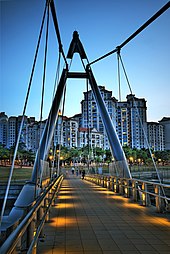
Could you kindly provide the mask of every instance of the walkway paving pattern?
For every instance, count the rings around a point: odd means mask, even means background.
[[[45,253],[48,254],[84,254],[133,254],[137,253],[146,254],[153,254],[157,253],[166,254],[170,254],[170,215],[166,214],[162,215],[155,212],[155,209],[143,207],[138,204],[133,203],[128,199],[120,196],[97,185],[75,177],[71,177],[64,180],[57,199],[56,200],[56,205],[51,208],[50,221],[44,225],[44,232],[46,237],[44,242],[39,242],[37,248],[39,254]]]

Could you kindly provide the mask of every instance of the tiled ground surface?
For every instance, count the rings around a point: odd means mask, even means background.
[[[38,243],[37,252],[40,254],[46,253],[47,254],[84,254],[133,254],[137,253],[146,254],[154,254],[158,253],[165,254],[170,254],[170,214],[159,215],[151,208],[146,208],[131,202],[128,199],[115,194],[114,193],[89,182],[80,179],[75,177],[71,177],[64,180],[55,206],[51,207],[50,221],[44,225],[44,232],[46,236],[45,241]]]

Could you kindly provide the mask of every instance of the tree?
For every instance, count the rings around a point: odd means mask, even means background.
[[[170,162],[170,150],[166,150],[164,151],[155,151],[155,153],[154,153],[156,161],[159,163],[161,162],[163,165],[166,163]]]
[[[4,165],[6,166],[6,163],[8,159],[9,161],[10,154],[9,149],[5,148],[1,143],[0,146],[0,160],[3,161],[4,161]]]

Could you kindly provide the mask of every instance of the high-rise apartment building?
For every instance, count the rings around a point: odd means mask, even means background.
[[[165,145],[165,150],[170,150],[170,117],[163,117],[162,120],[159,121],[160,124],[164,126],[164,131]]]
[[[128,146],[131,148],[135,148],[139,149],[144,148],[148,148],[146,138],[147,136],[150,145],[155,151],[159,150],[170,149],[170,117],[165,117],[158,123],[147,123],[147,119],[146,112],[147,112],[146,101],[144,98],[136,98],[134,94],[127,95],[126,100],[120,102],[112,96],[112,92],[105,89],[104,85],[99,87],[100,92],[105,104],[122,146]],[[105,149],[109,149],[109,144],[99,110],[95,101],[92,90],[87,91],[89,92],[84,92],[84,98],[81,102],[81,113],[77,114],[70,118],[68,117],[59,115],[56,126],[53,139],[54,146],[58,144],[69,148],[76,147],[84,147],[89,143],[91,147],[99,147]],[[34,117],[29,118],[25,116],[20,141],[24,144],[26,149],[36,152],[46,123],[46,119],[42,122],[36,121]],[[19,131],[22,119],[21,115],[18,117],[12,116],[8,118],[3,111],[0,114],[0,143],[9,148],[14,145],[15,145]]]
[[[129,114],[127,104],[127,102],[118,102],[117,105],[116,123],[116,128],[117,134],[119,138],[119,140],[122,146],[129,146],[130,144],[130,136],[129,119]]]
[[[30,118],[29,124],[27,126],[26,143],[27,150],[33,150],[31,151],[36,152],[39,146],[39,145],[41,138],[46,122],[46,120],[45,120],[41,122],[35,121],[35,118],[33,119]]]
[[[91,129],[80,127],[78,130],[78,147],[82,148],[83,147],[87,146],[89,144],[90,147],[93,148],[98,147],[104,149],[104,139],[103,134],[99,132],[94,128],[89,128]]]
[[[15,145],[16,144],[17,136],[17,117],[13,116],[12,116],[10,117],[9,117],[8,121],[8,125],[7,134],[8,138],[7,147],[9,148]]]
[[[61,144],[61,145],[69,148],[76,147],[79,145],[77,144],[78,138],[78,121],[73,118],[69,118],[65,116],[59,116],[57,122],[55,131],[54,136],[54,145]]]
[[[8,118],[6,114],[4,113],[6,112],[0,112],[0,142],[3,146],[7,146],[7,132]]]
[[[150,148],[151,148],[155,151],[163,151],[165,148],[164,131],[164,126],[156,122],[149,122],[147,123],[148,135],[148,140]]]
[[[117,104],[117,123],[116,128],[119,139],[122,146],[126,145],[132,148],[139,148],[137,149],[145,148],[147,147],[147,143],[145,139],[145,135],[144,133],[145,131],[147,137],[147,130],[146,107],[146,103],[145,99],[140,99],[131,94],[132,95],[127,95],[127,101],[119,102]]]
[[[126,129],[125,128],[127,127],[127,135],[128,146],[132,148],[136,148],[139,149],[143,148],[147,148],[147,142],[145,137],[147,137],[147,122],[146,111],[147,109],[146,104],[146,100],[143,98],[136,98],[135,95],[129,94],[131,95],[127,95],[127,112],[126,112],[124,107],[122,114],[122,135],[123,135]]]
[[[98,131],[104,135],[104,149],[108,149],[109,147],[108,139],[106,134],[102,120],[100,114],[99,110],[96,104],[96,103],[92,90],[91,90],[87,92],[84,92],[84,98],[81,102],[82,118],[82,127],[87,128],[94,128]],[[102,97],[104,101],[109,114],[114,126],[116,125],[116,104],[117,100],[113,97],[112,96],[112,92],[107,90],[106,90],[104,86],[99,86],[99,89]]]
[[[111,91],[106,90],[104,86],[99,86],[101,94],[106,106],[111,119],[116,130],[121,144],[123,146],[127,145],[132,148],[137,148],[139,149],[147,147],[145,137],[144,130],[147,137],[147,134],[146,103],[145,99],[141,99],[137,98],[133,95],[127,95],[127,101],[119,102],[113,97]],[[109,149],[109,144],[104,127],[100,114],[93,95],[92,90],[84,93],[84,99],[81,103],[82,107],[82,127],[88,128],[94,128],[100,132],[104,135],[104,149]]]

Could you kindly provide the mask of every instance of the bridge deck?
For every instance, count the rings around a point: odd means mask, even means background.
[[[66,253],[71,254],[80,254],[84,253],[89,254],[98,254],[102,253],[107,254],[123,254],[121,253],[130,254],[136,253],[149,254],[159,253],[164,254],[170,254],[170,214],[164,215],[157,214],[152,208],[148,208],[132,203],[128,199],[115,194],[114,193],[89,182],[80,179],[75,176],[64,180],[55,206],[52,207],[49,222],[45,224],[44,231],[46,238],[44,242],[39,242],[37,247],[38,253],[62,254]]]

